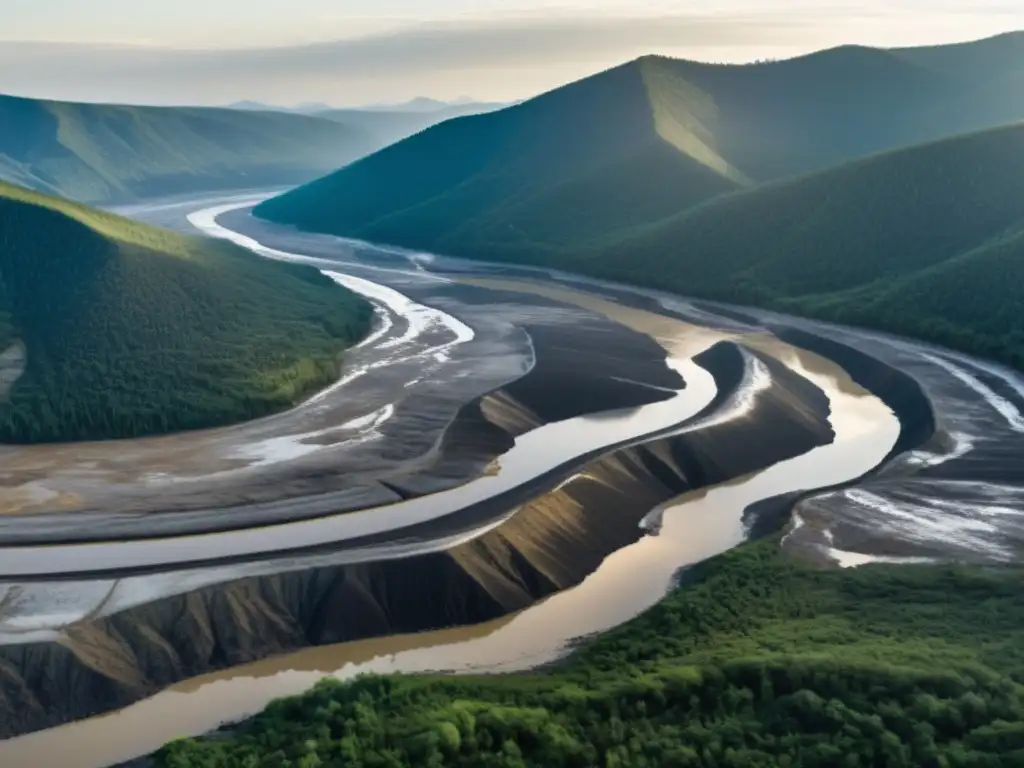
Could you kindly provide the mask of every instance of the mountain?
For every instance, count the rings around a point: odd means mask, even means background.
[[[230,109],[252,111],[273,111],[290,113],[309,114],[314,114],[332,109],[331,105],[321,102],[306,102],[290,107],[274,105],[252,100],[242,100],[226,105],[226,108]]]
[[[1024,367],[1024,195],[1024,123],[884,153],[814,174],[719,198],[654,225],[618,232],[599,245],[535,253],[532,261],[692,295],[758,305],[920,337]],[[486,255],[501,257],[500,243]]]
[[[387,104],[367,107],[368,110],[380,110],[398,112],[402,111],[407,112],[431,112],[446,108],[449,104],[443,101],[426,97],[416,97],[406,102],[388,105]]]
[[[462,107],[480,111],[489,111],[505,105],[494,102],[481,102],[469,96],[462,96],[452,101],[447,101],[426,97],[417,97],[405,102],[394,104],[376,104],[358,108],[362,111],[413,112],[435,112],[456,107]]]
[[[292,111],[285,107],[281,107],[251,100],[242,100],[225,105],[225,108],[232,109],[250,111],[281,111],[285,112]]]
[[[368,134],[379,147],[384,147],[420,132],[432,126],[453,118],[490,112],[503,108],[504,104],[472,102],[457,104],[447,104],[430,100],[415,100],[423,106],[422,102],[429,102],[433,107],[413,109],[404,105],[388,108],[332,109],[318,112],[316,116],[337,121]]]
[[[231,109],[138,107],[55,102],[0,96],[0,179],[95,204],[122,202],[149,196],[206,190],[292,184],[306,181],[383,146],[357,127],[306,115]]]
[[[895,54],[918,65],[967,82],[978,83],[991,76],[993,72],[1006,72],[1018,75],[1024,71],[1024,32],[1011,32],[982,40],[955,44],[893,49]]]
[[[504,110],[445,122],[257,208],[257,215],[306,227],[406,245],[444,250],[463,233],[489,231],[528,242],[538,230],[551,229],[556,236],[574,227],[597,225],[609,229],[665,216],[697,201],[748,184],[749,180],[718,154],[685,102],[665,86],[669,75],[657,60],[645,60],[609,71]],[[630,204],[623,209],[608,194],[626,197]]]
[[[311,268],[265,260],[226,242],[182,236],[21,188],[0,184],[0,442],[32,442],[116,438],[213,426],[260,416],[289,407],[336,378],[341,351],[368,330],[372,314],[368,304]]]
[[[333,108],[331,105],[324,102],[302,102],[292,108],[292,111],[308,114],[314,114],[329,110]]]
[[[651,223],[711,197],[769,181],[821,169],[876,152],[1024,119],[1024,88],[1020,88],[1021,57],[1012,55],[1024,38],[1018,34],[958,46],[888,50],[846,46],[790,60],[747,65],[716,65],[648,56],[496,113],[446,122],[258,207],[257,215],[315,230],[462,255],[483,255],[495,243],[526,258],[537,249],[597,240],[621,228]]]

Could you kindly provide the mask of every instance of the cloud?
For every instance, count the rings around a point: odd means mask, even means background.
[[[154,70],[168,68],[185,73],[215,69],[227,73],[248,72],[253,67],[298,74],[321,71],[326,66],[342,67],[363,66],[378,72],[407,71],[410,66],[440,69],[533,62],[540,58],[603,58],[615,52],[649,47],[700,45],[726,46],[793,39],[796,24],[776,17],[762,18],[671,17],[563,19],[547,20],[523,18],[497,23],[477,22],[452,22],[417,25],[393,32],[353,39],[299,46],[214,50],[194,50],[122,45],[46,43],[0,43],[0,56],[17,57],[39,63],[55,59],[85,63],[90,69],[111,73],[128,66]]]
[[[332,99],[346,103],[407,97],[421,93],[441,96],[470,91],[481,97],[515,98],[644,53],[657,52],[715,60],[751,59],[758,56],[794,53],[849,40],[859,24],[871,23],[854,12],[832,9],[814,16],[806,14],[736,12],[730,15],[692,14],[625,18],[605,15],[589,18],[521,16],[495,22],[471,21],[426,24],[366,37],[301,46],[221,50],[188,50],[125,45],[93,45],[50,43],[0,43],[0,91],[69,99],[169,103],[217,103],[245,96],[294,102],[310,99]]]

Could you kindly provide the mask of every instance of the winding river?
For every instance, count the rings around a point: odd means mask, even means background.
[[[377,304],[378,330],[354,352],[338,384],[289,415],[183,440],[156,440],[108,461],[122,473],[160,487],[151,470],[173,457],[175,488],[201,487],[208,478],[186,462],[198,440],[196,465],[216,465],[216,477],[256,481],[268,467],[289,467],[322,457],[370,473],[389,467],[380,450],[426,434],[417,450],[429,453],[457,405],[522,377],[536,361],[528,329],[551,316],[567,328],[589,329],[588,344],[622,328],[660,348],[662,373],[608,374],[627,387],[660,392],[664,399],[636,407],[551,421],[521,434],[488,471],[434,493],[399,500],[360,486],[323,495],[225,508],[220,528],[210,529],[210,510],[202,506],[152,515],[81,513],[0,519],[0,644],[59,642],[66,627],[171,596],[253,575],[301,571],[329,564],[389,560],[454,547],[502,526],[526,499],[583,479],[587,456],[752,418],[752,404],[769,382],[763,360],[775,361],[826,396],[833,441],[750,474],[679,496],[645,512],[645,536],[607,556],[583,582],[505,618],[478,625],[310,648],[181,682],[120,711],[0,742],[0,766],[99,768],[146,754],[173,738],[200,734],[259,711],[273,698],[302,692],[322,677],[395,672],[500,673],[527,669],[564,657],[579,639],[622,624],[662,599],[679,569],[734,547],[751,535],[743,513],[759,501],[801,491],[783,546],[849,567],[877,561],[920,562],[938,559],[1007,563],[1024,550],[1024,380],[1012,371],[959,354],[902,339],[749,309],[721,308],[659,293],[558,273],[469,263],[283,230],[235,218],[244,199],[227,203],[179,206],[172,215],[214,236],[226,237],[264,256],[308,262]],[[807,350],[831,344],[884,365],[883,389],[898,371],[930,406],[917,416],[929,422],[913,440],[881,394],[868,391],[835,361]],[[739,389],[708,412],[718,393],[715,378],[694,359],[721,340],[737,342],[750,352]],[[84,460],[104,466],[98,455],[126,447],[100,445],[44,457],[49,466]],[[793,332],[814,335],[822,344],[799,347],[784,342]],[[34,470],[45,465],[31,452],[7,457]],[[32,543],[56,533],[67,534],[49,547]],[[498,497],[512,501],[466,515]],[[147,528],[167,535],[147,539]]]
[[[661,523],[639,541],[612,554],[583,583],[511,616],[484,625],[314,648],[187,681],[118,712],[0,742],[0,765],[98,768],[146,754],[174,737],[199,734],[257,711],[273,698],[302,691],[327,674],[345,678],[365,672],[502,672],[526,669],[562,657],[577,639],[621,624],[654,604],[667,592],[678,569],[736,546],[748,536],[743,513],[752,503],[787,493],[824,488],[851,481],[875,469],[891,451],[900,433],[900,423],[886,404],[856,384],[837,364],[762,334],[744,334],[746,342],[817,386],[828,397],[833,442],[751,475],[684,495],[650,511],[648,517]],[[763,373],[753,362],[737,395],[703,420],[693,420],[715,396],[715,380],[691,358],[718,340],[736,337],[725,320],[712,330],[667,314],[624,306],[581,283],[570,288],[562,283],[504,279],[487,274],[473,278],[482,290],[529,293],[600,314],[652,337],[664,348],[668,364],[688,385],[660,402],[621,412],[552,423],[521,435],[500,459],[498,470],[450,490],[373,509],[246,530],[100,543],[73,543],[50,547],[51,557],[40,560],[38,547],[0,549],[0,562],[5,575],[38,592],[35,607],[0,628],[33,639],[59,635],[60,627],[97,611],[109,613],[161,597],[244,576],[332,563],[397,558],[452,546],[504,522],[504,517],[482,520],[440,537],[400,535],[401,529],[440,518],[516,488],[559,465],[569,467],[585,453],[646,441],[653,436],[702,428],[707,420],[744,420]],[[305,261],[310,257],[263,245],[216,222],[232,205],[200,211],[189,219],[208,233],[232,239],[262,255]],[[388,288],[317,263],[340,282],[393,311],[404,302]],[[53,576],[64,578],[60,620],[39,606],[54,592]],[[473,332],[448,323],[451,331],[430,354],[442,354]],[[338,546],[328,555],[301,554],[301,549],[328,540]],[[390,540],[359,544],[365,536],[398,531]],[[419,303],[409,301],[406,308],[423,318]],[[102,603],[75,595],[103,593]],[[241,562],[223,567],[216,562],[233,556]],[[385,420],[391,413],[376,411],[373,420]],[[409,328],[420,320],[406,317]]]

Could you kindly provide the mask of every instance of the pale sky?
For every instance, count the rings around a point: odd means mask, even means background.
[[[961,41],[1024,28],[1024,0],[686,0],[272,0],[2,0],[0,35],[0,92],[48,98],[164,104],[219,104],[247,98],[288,105],[312,100],[344,105],[403,100],[419,95],[450,99],[466,94],[485,100],[520,99],[648,52],[709,61],[737,61],[790,56],[845,43],[891,46]]]

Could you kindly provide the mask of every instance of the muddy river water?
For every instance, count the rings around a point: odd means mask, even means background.
[[[201,733],[259,711],[273,698],[301,692],[326,675],[348,678],[363,673],[443,671],[455,673],[520,671],[566,655],[576,639],[620,625],[656,603],[670,587],[676,571],[738,545],[748,535],[742,513],[753,503],[785,493],[825,488],[856,479],[875,468],[887,456],[900,434],[900,424],[893,412],[877,397],[854,383],[841,367],[817,355],[786,345],[769,334],[710,329],[664,314],[626,306],[595,292],[532,280],[474,276],[459,278],[484,290],[530,294],[597,313],[647,335],[663,347],[670,365],[681,373],[689,386],[674,399],[644,408],[654,415],[646,425],[625,421],[619,425],[643,434],[693,416],[714,396],[714,381],[690,359],[716,342],[729,337],[772,357],[817,386],[829,398],[833,442],[748,476],[678,497],[650,512],[649,519],[661,521],[656,531],[607,557],[597,570],[578,586],[555,595],[519,613],[482,625],[313,648],[189,680],[118,712],[0,742],[0,766],[98,768],[146,754],[173,738]],[[524,474],[539,471],[543,463],[554,461],[551,446],[586,441],[613,444],[617,417],[605,420],[542,428],[521,450]],[[761,386],[754,371],[736,398],[709,419],[746,419],[750,392]],[[79,548],[83,561],[62,560],[59,567],[73,572],[92,562],[92,550]],[[5,568],[35,568],[28,557],[5,561]],[[520,460],[515,453],[500,460],[514,470]],[[500,475],[479,479],[485,485],[500,482]],[[369,510],[361,514],[373,525],[373,510]],[[701,429],[699,421],[683,429]],[[146,554],[128,558],[135,564]]]
[[[521,670],[556,659],[566,653],[574,639],[617,626],[656,603],[668,589],[675,571],[733,547],[744,539],[743,512],[748,504],[786,492],[847,481],[873,468],[893,445],[900,427],[891,412],[873,396],[842,391],[831,378],[803,371],[824,387],[833,405],[832,423],[837,435],[834,443],[746,478],[677,498],[663,507],[661,531],[613,554],[580,586],[552,597],[516,615],[480,626],[314,648],[191,680],[116,713],[9,740],[0,745],[0,760],[5,765],[98,768],[148,753],[175,737],[199,734],[259,711],[275,697],[300,693],[325,676],[351,677],[363,673],[446,671],[459,672],[503,672]]]

